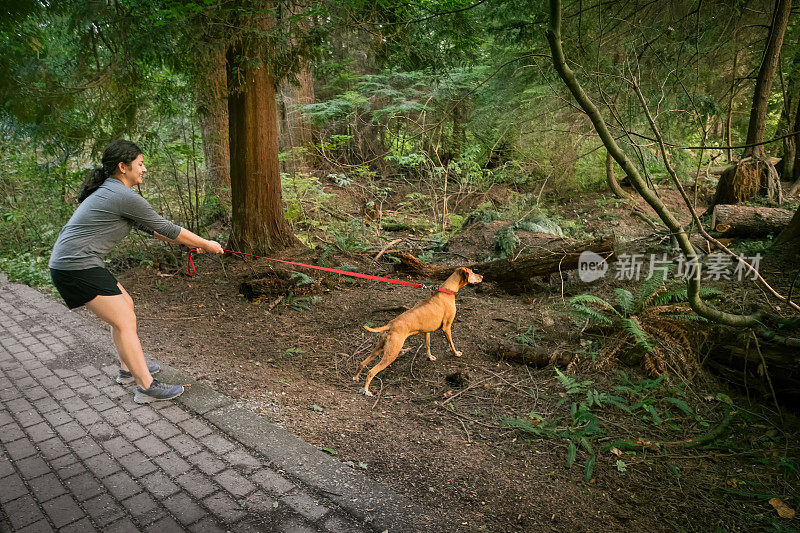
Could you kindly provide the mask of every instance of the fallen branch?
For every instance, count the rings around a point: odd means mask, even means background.
[[[712,442],[720,437],[726,432],[737,413],[735,410],[728,410],[719,424],[707,432],[695,438],[686,440],[661,442],[655,441],[638,441],[622,440],[614,441],[608,444],[603,448],[602,452],[605,453],[609,451],[613,448],[617,448],[621,450],[639,450],[649,448],[674,447],[680,447],[691,448],[701,446]]]
[[[394,245],[402,241],[402,239],[395,239],[387,244],[387,245],[383,247],[378,254],[374,257],[373,261],[377,262],[380,257],[389,249]]]
[[[483,275],[484,281],[498,283],[510,291],[525,290],[525,283],[534,277],[548,276],[552,273],[578,268],[581,253],[588,251],[593,252],[609,261],[614,261],[614,234],[600,239],[581,241],[574,241],[558,237],[550,240],[546,243],[537,247],[530,252],[522,254],[512,259],[502,259],[468,265],[469,268]],[[448,266],[432,265],[421,261],[409,253],[403,252],[400,255],[401,262],[397,269],[416,275],[436,279],[446,279],[456,267]]]
[[[551,365],[561,368],[566,368],[574,357],[570,354],[563,351],[557,352],[544,348],[527,346],[517,343],[501,341],[490,347],[489,353],[502,361],[509,361],[539,368]]]

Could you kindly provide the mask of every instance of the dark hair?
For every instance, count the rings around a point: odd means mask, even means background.
[[[109,144],[104,150],[101,162],[102,166],[88,171],[87,175],[81,187],[78,197],[79,204],[95,191],[109,177],[113,176],[116,172],[118,168],[118,164],[122,162],[128,165],[143,152],[135,143],[125,140],[118,140]]]

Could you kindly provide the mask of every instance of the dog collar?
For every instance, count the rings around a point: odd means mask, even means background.
[[[436,288],[432,286],[426,285],[422,284],[424,285],[419,285],[423,288],[445,293],[450,295],[454,295],[457,293],[454,291],[452,291],[448,289],[440,288]]]

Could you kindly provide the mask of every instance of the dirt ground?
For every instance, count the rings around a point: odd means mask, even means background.
[[[499,360],[490,353],[493,344],[523,337],[540,348],[580,353],[587,337],[566,312],[565,300],[583,292],[606,294],[626,283],[612,280],[588,286],[571,273],[539,281],[534,291],[512,296],[487,283],[463,289],[457,296],[458,313],[453,328],[454,340],[463,357],[450,354],[441,331],[431,335],[435,363],[426,358],[422,336],[411,337],[406,343],[407,352],[372,382],[373,398],[359,393],[364,383],[351,380],[360,361],[368,355],[377,336],[362,329],[365,324],[382,325],[427,295],[426,290],[348,278],[295,268],[317,282],[287,291],[285,267],[265,260],[196,256],[198,272],[192,279],[181,271],[137,267],[119,276],[136,303],[143,349],[239,400],[263,416],[403,494],[449,518],[451,531],[779,531],[796,529],[799,520],[780,520],[763,494],[780,496],[796,508],[796,477],[784,477],[775,466],[780,457],[798,457],[797,422],[784,411],[785,424],[776,424],[767,399],[747,406],[748,417],[737,417],[718,446],[692,450],[680,448],[644,450],[623,455],[597,450],[596,464],[587,483],[584,466],[590,455],[579,445],[574,465],[568,467],[568,440],[536,437],[500,423],[506,416],[530,420],[570,415],[564,387],[552,367],[538,368]],[[697,416],[674,416],[671,429],[609,406],[596,410],[608,434],[598,445],[618,439],[681,440],[703,433],[720,422],[723,410],[715,395],[722,392],[742,402],[740,394],[707,376],[677,387]],[[635,240],[653,234],[653,229],[626,204],[598,206],[586,199],[561,206],[563,219],[586,217],[589,231],[611,228],[629,248],[644,249],[660,239]],[[399,278],[386,254],[376,263],[373,253],[332,253],[325,258],[333,265],[356,265],[361,272]],[[593,380],[589,388],[613,393],[622,369],[635,381],[646,377],[642,368],[611,365],[575,376],[578,380]],[[458,256],[437,256],[436,261],[451,264],[488,253],[479,242],[462,244]],[[287,251],[277,257],[309,263],[319,259],[319,252]],[[244,281],[263,287],[267,294],[251,301],[240,293]],[[394,249],[410,249],[407,239]]]

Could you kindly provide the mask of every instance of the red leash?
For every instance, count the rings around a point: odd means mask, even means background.
[[[286,264],[304,267],[354,277],[420,288],[433,288],[422,284],[365,274],[306,264],[288,261],[231,250],[224,249],[224,252],[257,258],[265,259]],[[194,264],[192,254],[198,251],[197,248],[189,248],[187,272],[190,277],[196,275],[196,268]],[[456,293],[446,289],[439,288],[437,291],[453,295]]]

